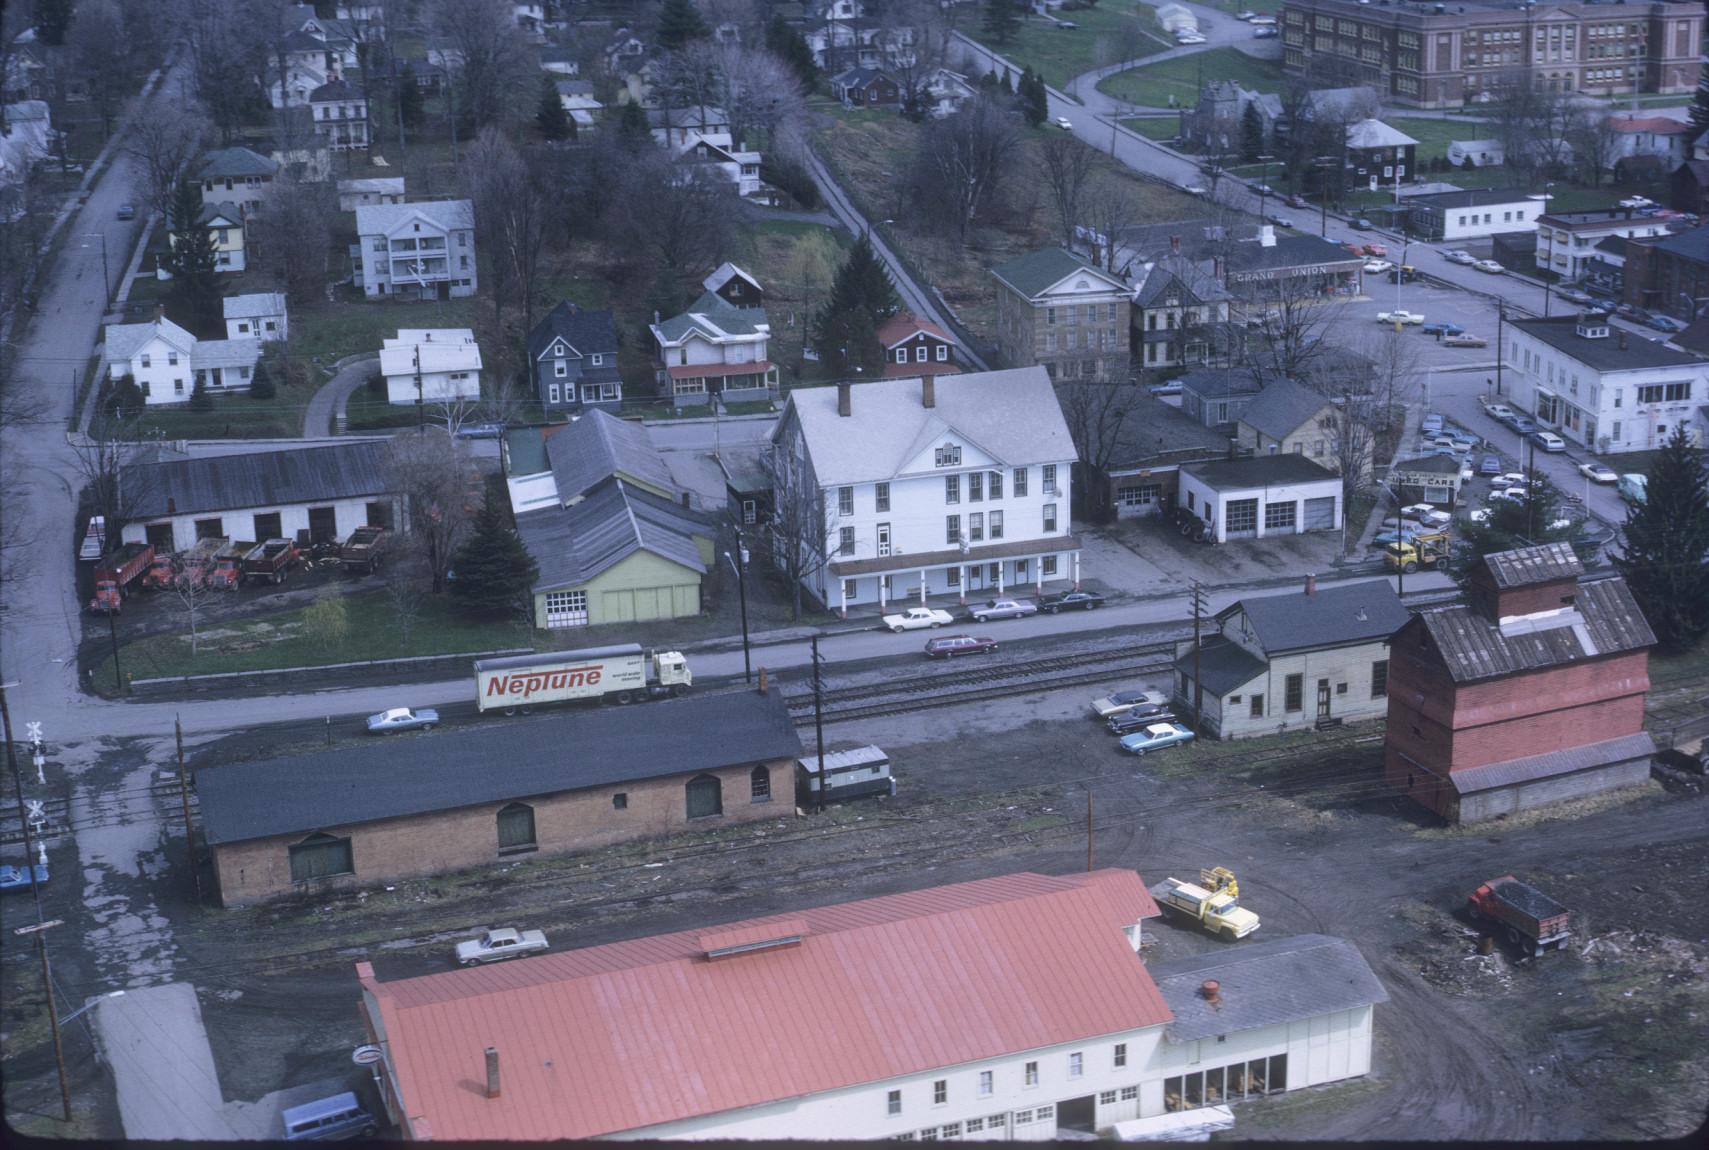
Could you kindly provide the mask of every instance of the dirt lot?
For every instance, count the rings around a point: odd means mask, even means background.
[[[1341,532],[1319,532],[1231,541],[1224,544],[1195,543],[1169,528],[1159,516],[1122,519],[1097,529],[1106,537],[1145,558],[1149,563],[1181,581],[1200,579],[1212,585],[1252,581],[1274,577],[1278,572],[1316,570],[1323,575],[1334,571],[1341,556]]]

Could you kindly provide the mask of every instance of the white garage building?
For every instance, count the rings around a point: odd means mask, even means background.
[[[1339,530],[1342,522],[1342,477],[1299,454],[1281,454],[1188,464],[1181,469],[1178,502],[1213,526],[1217,542],[1320,530]]]

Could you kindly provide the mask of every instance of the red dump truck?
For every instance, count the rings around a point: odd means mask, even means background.
[[[154,547],[145,543],[126,543],[98,563],[94,573],[94,595],[90,603],[90,610],[99,613],[118,613],[122,608],[122,602],[129,592],[129,586],[148,569],[155,556]]]
[[[340,549],[340,560],[344,570],[371,573],[378,569],[388,534],[384,528],[372,526],[363,526],[355,529]]]
[[[253,581],[268,581],[274,584],[282,583],[289,570],[302,558],[296,542],[286,539],[274,539],[258,543],[242,560],[242,574],[245,579]]]
[[[682,694],[692,685],[692,674],[681,652],[646,652],[636,643],[615,646],[480,660],[475,665],[478,711],[501,709],[507,716],[542,704],[584,699],[625,703]]]
[[[230,542],[225,537],[199,539],[189,550],[177,554],[157,553],[142,581],[142,587],[147,590],[163,590],[171,588],[180,576],[196,584],[206,584],[212,572],[216,556]]]
[[[258,545],[255,541],[237,541],[228,544],[214,556],[212,568],[208,575],[208,582],[211,587],[235,592],[241,584],[243,558]]]
[[[1570,931],[1570,911],[1531,886],[1509,875],[1484,882],[1468,898],[1468,910],[1475,921],[1497,927],[1513,943],[1527,953],[1535,955],[1551,949],[1563,949],[1568,943]]]

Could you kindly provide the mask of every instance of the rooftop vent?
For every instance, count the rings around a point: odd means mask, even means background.
[[[1220,983],[1216,980],[1206,980],[1201,983],[1200,993],[1203,999],[1211,1005],[1220,1005]]]
[[[1575,327],[1575,332],[1579,337],[1587,339],[1606,339],[1609,334],[1609,328],[1605,316],[1598,313],[1588,312],[1581,314]]]
[[[699,936],[698,942],[708,960],[714,961],[731,958],[739,955],[799,946],[809,931],[805,920],[791,919],[780,922],[762,923],[726,931],[710,932]]]

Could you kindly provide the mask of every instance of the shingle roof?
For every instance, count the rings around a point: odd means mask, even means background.
[[[888,318],[877,327],[876,336],[880,344],[888,349],[923,332],[946,342],[954,342],[951,336],[935,323],[902,311]]]
[[[1216,458],[1225,455],[1229,446],[1228,438],[1177,408],[1153,396],[1135,394],[1124,414],[1117,432],[1117,442],[1111,453],[1111,470],[1126,470],[1164,461],[1180,462]]]
[[[732,262],[724,261],[703,279],[702,286],[705,291],[717,292],[731,280],[739,278],[747,284],[757,293],[763,296],[764,289],[757,279]]]
[[[447,231],[473,228],[472,202],[468,200],[450,200],[357,206],[357,230],[360,235],[387,234],[418,215]]]
[[[1296,651],[1369,642],[1390,637],[1408,621],[1411,616],[1386,578],[1318,589],[1312,594],[1297,592],[1243,599],[1217,615],[1219,622],[1243,610],[1261,647],[1271,656]]]
[[[992,274],[1002,282],[1029,299],[1038,297],[1076,272],[1088,274],[1101,282],[1101,291],[1126,291],[1125,284],[1062,248],[1045,248],[1018,257],[992,269]]]
[[[1709,262],[1709,226],[1702,226],[1685,231],[1652,238],[1633,241],[1696,262]]]
[[[1214,275],[1186,257],[1170,255],[1158,260],[1148,271],[1143,282],[1136,286],[1135,303],[1142,308],[1154,306],[1163,298],[1172,285],[1178,285],[1187,307],[1197,303],[1207,303],[1231,300],[1233,297]]]
[[[1256,395],[1263,387],[1250,371],[1244,369],[1222,368],[1201,368],[1177,377],[1184,390],[1193,392],[1202,397],[1228,397],[1238,395]]]
[[[1469,606],[1456,605],[1426,609],[1418,616],[1455,683],[1465,683],[1536,669],[1566,665],[1595,657],[1650,648],[1657,641],[1622,577],[1614,577],[1578,583],[1574,605],[1541,626],[1510,627],[1508,633]]]
[[[276,176],[279,166],[274,160],[243,147],[230,147],[209,152],[204,157],[197,178],[204,180],[254,176]]]
[[[1576,579],[1583,574],[1583,565],[1570,545],[1563,541],[1487,554],[1482,560],[1497,588],[1507,589],[1566,579]]]
[[[1396,462],[1393,469],[1398,473],[1414,473],[1458,475],[1461,465],[1456,459],[1445,455],[1434,455],[1426,457]]]
[[[674,492],[669,472],[643,424],[625,420],[600,409],[592,409],[571,423],[553,429],[544,444],[561,501],[567,502],[595,487],[616,473],[666,493]]]
[[[737,307],[712,291],[706,291],[684,312],[650,326],[652,331],[661,343],[677,344],[693,330],[712,338],[720,336],[755,336],[764,328],[769,330],[769,319],[764,309]]]
[[[1239,421],[1278,441],[1286,438],[1320,413],[1330,402],[1324,395],[1286,378],[1269,381],[1239,417]]]
[[[1267,663],[1221,635],[1212,635],[1204,640],[1199,649],[1198,673],[1207,693],[1219,697],[1231,693],[1265,672]],[[1190,649],[1175,659],[1175,668],[1190,679],[1194,672],[1194,654]]]
[[[1078,455],[1048,376],[1042,366],[935,378],[935,407],[922,406],[922,381],[909,378],[870,380],[850,386],[851,414],[845,418],[837,414],[837,387],[802,388],[790,392],[788,405],[801,428],[818,482],[826,486],[890,480],[947,436],[958,438],[1005,467],[1068,462]],[[791,422],[788,414],[780,420],[773,441]]]
[[[618,479],[609,479],[571,507],[552,506],[526,511],[516,518],[518,533],[539,567],[533,589],[535,593],[580,586],[639,551],[651,553],[701,576],[707,572],[694,536],[709,537],[716,533],[705,517]]]
[[[1021,873],[530,958],[527,962],[362,985],[379,1012],[405,1112],[443,1141],[580,1139],[776,1103],[1166,1024],[1172,1016],[1123,932],[1157,910],[1134,871],[1103,870],[1061,877]],[[467,1085],[483,1075],[482,1050],[493,1045],[519,1052],[505,1063],[504,1091],[494,1099]],[[800,941],[708,962],[711,946],[784,938]],[[835,972],[836,993],[826,994],[826,972]]]
[[[584,376],[616,378],[617,339],[611,309],[584,310],[572,301],[562,300],[528,333],[527,348],[530,363],[537,363],[556,339],[561,338],[581,356],[597,353],[610,356],[612,361],[599,370],[584,366]]]
[[[383,442],[361,442],[335,445],[144,464],[125,469],[125,485],[133,499],[133,519],[145,519],[202,512],[264,508],[385,494],[393,488],[387,472],[387,448]]]
[[[365,98],[365,94],[361,86],[342,79],[334,79],[310,91],[309,98],[310,103],[358,101]]]
[[[285,314],[287,309],[285,295],[275,292],[256,292],[225,297],[222,302],[224,319],[255,318]]]
[[[1514,320],[1510,324],[1590,368],[1603,372],[1692,365],[1705,363],[1703,359],[1640,336],[1626,336],[1624,329],[1613,329],[1606,338],[1587,338],[1577,334],[1578,316],[1570,315],[1555,318]]]
[[[1448,777],[1458,795],[1462,796],[1479,792],[1652,757],[1658,751],[1653,739],[1647,732],[1641,732],[1521,758],[1450,771]]]
[[[1263,486],[1302,483],[1340,479],[1335,473],[1298,454],[1280,453],[1236,459],[1199,462],[1184,465],[1182,471],[1193,475],[1212,488],[1221,491]]]
[[[192,370],[215,368],[253,367],[260,358],[260,343],[256,338],[245,337],[233,339],[197,341],[190,354],[190,363]]]
[[[774,688],[764,695],[743,691],[689,697],[633,708],[574,711],[524,723],[487,725],[477,730],[439,732],[427,739],[357,743],[340,750],[224,766],[197,766],[196,783],[207,841],[222,844],[546,795],[612,783],[668,776],[800,755],[801,744],[781,694]]]
[[[1366,119],[1349,126],[1346,135],[1346,143],[1349,148],[1383,148],[1415,145],[1419,142],[1378,119]]]
[[[237,205],[227,202],[205,202],[198,214],[198,222],[202,224],[212,224],[217,220],[222,220],[229,226],[240,226],[243,219],[241,210]]]
[[[1166,1030],[1171,1041],[1184,1042],[1294,1022],[1389,1001],[1389,996],[1358,948],[1347,940],[1315,933],[1259,942],[1245,942],[1237,948],[1220,948],[1193,956],[1153,962],[1149,969],[1175,1019]],[[1214,1005],[1204,998],[1200,989],[1206,980],[1219,982],[1219,1002]]]
[[[109,363],[127,362],[146,344],[157,336],[182,353],[189,353],[196,342],[194,335],[163,316],[154,321],[138,324],[108,325],[104,330],[105,357]]]

